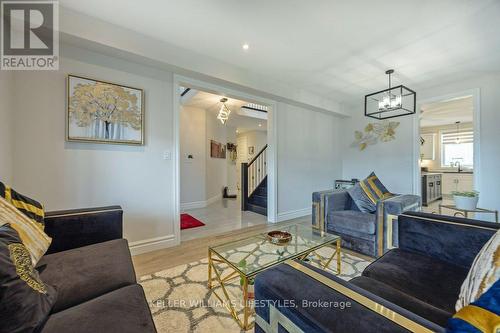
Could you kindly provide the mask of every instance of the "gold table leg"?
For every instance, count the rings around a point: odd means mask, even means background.
[[[306,258],[311,254],[314,254],[318,259],[323,269],[324,269],[328,268],[330,264],[335,257],[337,258],[337,274],[341,274],[341,239],[339,238],[335,243],[335,250],[328,260],[325,262],[321,256],[315,251],[313,251],[309,252],[301,257],[300,256],[300,260],[304,260]],[[327,244],[329,245],[324,245],[329,247],[333,247],[332,244]]]
[[[251,303],[249,299],[248,287],[249,285],[249,278],[244,275],[240,274],[236,270],[223,277],[216,267],[214,263],[225,263],[222,261],[212,257],[212,252],[209,248],[208,255],[208,279],[207,287],[213,290],[213,294],[226,308],[234,320],[235,320],[242,330],[249,330],[254,327],[254,322],[249,323],[249,319],[252,314]],[[243,282],[242,289],[243,287],[243,319],[240,319],[234,305],[226,288],[226,282],[235,278],[240,277]],[[226,301],[214,290],[215,286],[212,283],[212,273],[216,274],[215,275],[214,279],[222,289],[223,295]]]

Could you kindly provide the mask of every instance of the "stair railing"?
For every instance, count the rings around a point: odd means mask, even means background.
[[[241,164],[241,185],[242,194],[241,196],[242,210],[247,211],[248,199],[254,192],[265,178],[267,175],[267,145],[265,145],[260,151],[250,162]]]

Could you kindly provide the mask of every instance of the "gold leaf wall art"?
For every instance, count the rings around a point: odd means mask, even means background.
[[[370,145],[374,145],[379,142],[387,142],[391,141],[395,139],[396,132],[396,128],[399,126],[399,122],[384,121],[382,122],[370,123],[366,125],[363,131],[355,131],[354,135],[355,139],[351,146],[354,147],[358,147],[362,151],[366,149]]]

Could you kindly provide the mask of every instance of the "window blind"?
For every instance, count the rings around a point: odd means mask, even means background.
[[[463,143],[473,143],[473,131],[471,130],[462,130],[457,133],[458,132],[452,132],[442,133],[442,144],[456,144],[457,142],[462,144]]]

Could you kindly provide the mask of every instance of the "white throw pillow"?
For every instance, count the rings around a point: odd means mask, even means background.
[[[484,246],[477,255],[465,280],[462,285],[459,298],[456,304],[456,311],[457,311],[475,301],[495,283],[500,277],[500,230],[498,230]]]

